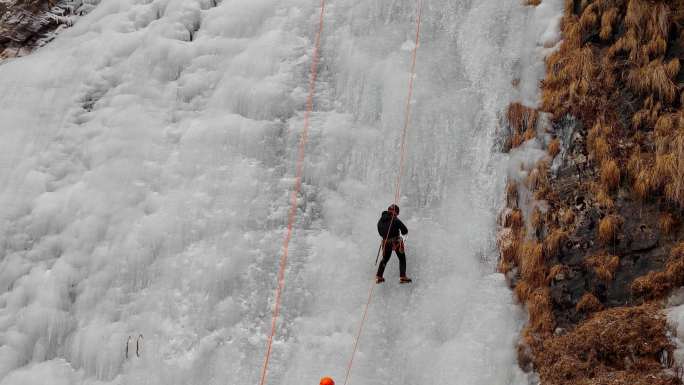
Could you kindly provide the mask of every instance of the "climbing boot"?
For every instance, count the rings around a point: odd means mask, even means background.
[[[409,278],[404,276],[405,277],[400,277],[399,283],[403,284],[407,283],[411,283],[412,281],[413,280]]]
[[[382,277],[378,276],[376,276],[376,284],[379,284],[385,281],[386,280]]]

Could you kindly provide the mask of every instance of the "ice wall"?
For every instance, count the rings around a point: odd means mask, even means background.
[[[319,1],[296,0],[103,0],[99,6],[49,45],[31,56],[0,63],[0,384],[256,384],[261,367],[289,201]],[[494,232],[507,166],[495,146],[501,113],[512,99],[534,103],[544,45],[552,47],[561,1],[546,1],[539,8],[522,7],[518,1],[425,1],[401,215],[410,230],[407,246],[412,286],[398,286],[396,259],[387,268],[388,281],[376,290],[350,382],[360,384],[514,384],[527,382],[515,363],[514,346],[523,316],[499,274],[495,274]],[[269,374],[269,384],[315,383],[322,374],[342,379],[372,276],[379,238],[374,230],[378,215],[392,200],[407,85],[415,1],[341,0],[328,2],[321,50],[322,56],[297,225],[292,242],[281,316]],[[128,336],[145,335],[140,358],[124,354]]]

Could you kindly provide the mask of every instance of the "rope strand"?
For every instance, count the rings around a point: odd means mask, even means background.
[[[300,138],[296,164],[295,185],[291,195],[287,229],[283,244],[283,253],[280,260],[278,274],[278,281],[275,293],[275,298],[271,324],[271,331],[268,338],[265,356],[260,378],[260,385],[265,385],[270,358],[272,350],[272,344],[276,331],[277,322],[280,312],[282,291],[283,291],[285,280],[285,273],[289,251],[289,245],[292,235],[296,218],[297,206],[297,196],[299,195],[301,188],[305,154],[305,149],[308,137],[309,123],[310,115],[313,109],[313,101],[315,90],[315,86],[320,55],[320,44],[324,18],[325,6],[325,0],[321,0],[320,5],[320,12],[318,29],[316,34],[312,61],[310,69],[310,73],[307,99],[302,132]]]
[[[420,32],[422,17],[422,0],[417,0],[417,7],[416,28],[415,41],[412,54],[412,60],[405,111],[404,122],[401,139],[400,152],[400,163],[395,188],[394,204],[398,205],[400,194],[401,181],[404,171],[407,133],[410,125],[411,109],[411,102],[413,95],[414,82],[416,71],[416,65],[417,51],[419,44]],[[357,332],[351,357],[347,366],[344,385],[347,385],[349,379],[355,356],[364,325],[367,319],[368,311],[372,298],[372,296],[376,283],[372,282],[364,309],[362,319]],[[387,234],[384,239],[381,248],[387,247],[387,241],[389,237],[389,232],[396,216],[392,216]]]

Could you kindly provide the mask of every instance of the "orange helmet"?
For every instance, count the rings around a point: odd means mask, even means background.
[[[320,385],[335,385],[335,383],[332,378],[328,377],[322,377],[320,381]]]

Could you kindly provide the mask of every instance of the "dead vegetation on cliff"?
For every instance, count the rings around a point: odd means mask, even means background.
[[[519,358],[521,367],[531,363],[545,384],[682,384],[681,378],[670,370],[673,347],[667,337],[667,326],[657,301],[663,298],[674,288],[684,285],[684,243],[677,244],[684,204],[684,80],[680,65],[684,57],[684,1],[616,0],[566,0],[561,29],[563,40],[559,48],[546,59],[547,74],[541,85],[542,100],[538,110],[513,102],[506,115],[510,133],[505,150],[514,149],[528,140],[538,140],[547,146],[547,157],[527,170],[527,179],[508,182],[507,203],[516,217],[503,223],[506,241],[501,243],[500,270],[508,276],[519,300],[526,305],[530,322],[522,333]],[[656,246],[670,253],[665,264],[655,261],[642,264],[652,270],[640,276],[620,270],[625,253],[645,259]],[[590,284],[578,295],[564,295],[556,288],[573,275],[585,277]],[[627,306],[618,307],[606,297],[606,287],[616,291],[625,283],[613,284],[619,274],[627,280]],[[573,119],[577,121],[571,143],[561,142],[552,129],[561,129]],[[561,157],[562,184],[549,170],[553,157]],[[543,127],[543,114],[550,115],[550,127]]]

